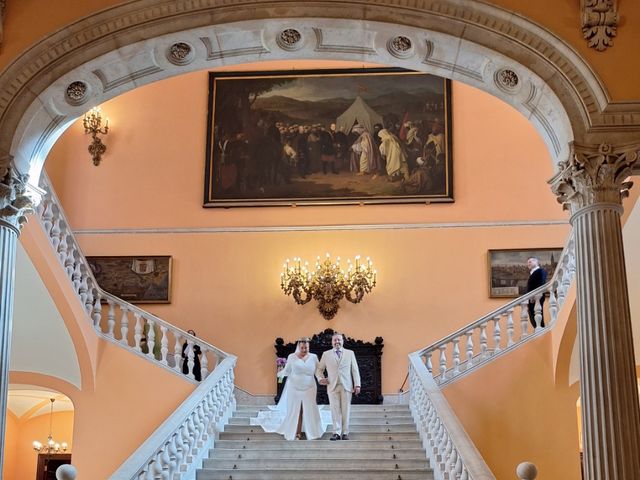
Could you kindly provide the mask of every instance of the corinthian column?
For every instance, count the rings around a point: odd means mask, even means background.
[[[631,168],[637,157],[637,152],[629,149],[618,149],[606,144],[588,147],[573,144],[570,160],[563,163],[559,172],[550,182],[559,202],[571,210],[576,247],[578,333],[580,351],[582,416],[585,477],[590,480],[619,480],[640,479],[640,415],[631,324],[621,228],[622,198],[627,196],[632,183],[625,181],[631,173]]]
[[[17,238],[20,232],[21,225],[26,221],[26,214],[32,213],[32,201],[25,195],[26,185],[26,176],[16,174],[10,166],[10,157],[0,158],[0,451],[5,452],[5,423],[7,404],[7,395],[13,308],[16,248]],[[0,475],[1,477],[3,458],[0,452]]]

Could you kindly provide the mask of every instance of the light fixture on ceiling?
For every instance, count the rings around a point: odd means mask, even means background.
[[[66,452],[68,448],[68,444],[65,442],[61,442],[59,443],[54,440],[52,433],[53,409],[55,398],[50,398],[51,405],[50,414],[50,425],[48,438],[46,443],[44,444],[38,441],[35,441],[32,443],[33,449],[39,453],[50,454]]]
[[[373,269],[372,261],[368,257],[363,265],[360,261],[360,256],[356,256],[354,265],[348,259],[347,264],[347,271],[342,270],[340,266],[340,256],[333,263],[328,252],[324,261],[317,257],[314,271],[309,270],[308,262],[302,263],[299,257],[293,259],[293,265],[290,265],[288,258],[283,266],[284,270],[281,276],[281,287],[286,295],[292,295],[297,304],[302,305],[308,303],[312,298],[318,301],[318,309],[323,317],[327,320],[334,318],[339,308],[339,302],[343,297],[355,304],[360,302],[366,293],[370,293],[376,283],[377,271]]]
[[[92,141],[88,148],[89,153],[91,154],[94,165],[98,166],[101,160],[102,156],[105,152],[107,148],[102,142],[101,138],[97,135],[106,135],[109,130],[109,119],[106,117],[103,119],[100,107],[95,107],[86,113],[83,119],[83,125],[86,134],[90,134],[92,137]]]

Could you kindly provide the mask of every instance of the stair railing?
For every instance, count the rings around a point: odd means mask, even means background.
[[[547,332],[555,325],[560,308],[564,305],[567,292],[575,275],[575,259],[574,238],[572,233],[559,259],[552,278],[544,285],[508,303],[429,346],[415,353],[420,357],[438,385],[444,386],[464,376],[529,341]],[[543,328],[542,299],[543,295],[549,295],[549,317]],[[530,333],[529,306],[530,300],[534,305],[534,315],[536,326]]]
[[[80,301],[92,322],[98,335],[131,351],[163,367],[181,375],[186,364],[184,377],[197,384],[194,369],[196,358],[195,345],[200,347],[200,373],[203,380],[226,358],[231,356],[208,343],[123,300],[108,293],[100,288],[86,259],[70,227],[63,210],[47,176],[43,173],[41,179],[41,187],[47,192],[37,210],[43,228]]]
[[[221,431],[235,409],[234,382],[234,369],[236,357],[227,357],[218,366],[192,393],[177,409],[110,477],[111,480],[154,480],[158,479],[183,480],[192,480],[196,478],[196,469],[202,467],[202,460],[207,457],[210,449],[214,447],[217,432]]]
[[[477,480],[496,480],[493,475],[447,402],[440,388],[478,369],[497,358],[550,330],[556,323],[559,310],[565,303],[567,292],[575,275],[575,243],[573,233],[569,237],[550,282],[510,302],[426,348],[409,355],[410,408],[436,479]],[[542,297],[549,294],[549,319],[543,328]],[[529,302],[534,304],[533,312],[536,328],[529,334]],[[519,320],[518,326],[514,320],[514,313]]]

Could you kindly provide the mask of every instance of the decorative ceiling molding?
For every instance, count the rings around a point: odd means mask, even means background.
[[[57,129],[43,142],[42,133],[61,116],[73,120],[89,108],[146,83],[195,70],[255,61],[309,58],[363,61],[424,71],[474,85],[514,106],[529,118],[542,135],[556,161],[567,159],[570,141],[628,143],[637,140],[640,133],[640,102],[611,103],[608,93],[589,65],[562,39],[525,18],[483,2],[458,0],[413,0],[408,7],[406,0],[326,0],[315,2],[287,0],[133,0],[84,18],[45,38],[16,59],[0,75],[0,152],[11,152],[18,170],[31,173],[36,182],[47,150],[60,133]],[[82,105],[70,105],[67,89],[75,82],[84,82]],[[189,45],[188,60],[166,54],[174,45]],[[296,35],[282,39],[282,31],[295,25]],[[45,146],[34,159],[33,146],[38,141]]]
[[[617,9],[617,0],[581,0],[581,19],[583,35],[589,47],[593,48],[598,51],[603,51],[607,48],[613,46],[613,38],[617,33],[617,28],[619,20],[619,15]]]

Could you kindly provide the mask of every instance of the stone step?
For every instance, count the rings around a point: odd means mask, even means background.
[[[414,428],[413,432],[389,433],[351,432],[349,436],[351,440],[376,440],[380,441],[417,440],[420,438]],[[264,441],[283,440],[283,436],[276,433],[254,432],[255,433],[232,432],[224,431],[219,434],[220,440],[236,440],[259,441]],[[321,438],[328,441],[331,436],[331,432],[326,432]]]
[[[433,472],[429,469],[420,469],[397,471],[390,471],[369,469],[353,471],[348,471],[337,469],[331,471],[327,470],[318,471],[312,470],[302,470],[296,469],[292,470],[284,469],[266,471],[262,470],[245,471],[229,470],[201,469],[196,472],[196,480],[330,480],[334,479],[347,480],[433,480]]]
[[[330,448],[320,445],[316,442],[312,448],[281,449],[272,444],[273,449],[256,449],[242,450],[221,448],[218,443],[216,448],[210,451],[209,459],[231,459],[239,461],[250,459],[259,459],[263,458],[287,460],[320,458],[325,459],[351,459],[355,461],[369,459],[404,460],[426,460],[425,451],[421,447],[405,448],[398,450],[387,448],[351,448],[346,447],[360,442],[349,441],[342,444],[342,448]],[[297,444],[305,442],[289,442]],[[339,442],[329,442],[333,445]]]
[[[328,458],[304,459],[273,459],[262,458],[258,459],[205,459],[203,463],[203,469],[230,470],[246,471],[251,470],[273,470],[285,467],[289,469],[297,469],[301,471],[314,470],[314,471],[357,470],[367,469],[384,470],[427,469],[428,465],[426,458],[409,460],[369,459],[364,460]]]
[[[350,426],[359,425],[412,425],[414,429],[416,427],[411,418],[378,418],[376,417],[368,418],[350,417]],[[230,425],[245,426],[250,426],[250,417],[244,418],[231,418],[229,424]]]
[[[403,433],[416,432],[416,426],[412,423],[407,423],[391,425],[379,424],[364,424],[350,423],[350,433],[354,433],[358,432],[363,433]],[[224,433],[265,433],[259,425],[228,425],[230,424],[224,426]],[[328,427],[329,430],[332,427]]]
[[[408,411],[404,412],[395,412],[357,411],[351,410],[350,414],[351,418],[381,418],[379,417],[388,418],[412,418],[411,412]],[[267,409],[260,409],[262,410],[248,411],[250,410],[242,411],[237,411],[234,413],[232,418],[248,418],[257,416],[259,411],[264,411]],[[321,410],[330,413],[329,408],[325,408]]]
[[[215,442],[215,449],[211,450],[212,454],[219,449],[248,451],[257,450],[272,450],[276,449],[280,451],[286,450],[288,451],[303,450],[307,451],[311,448],[325,451],[338,450],[350,451],[353,450],[378,450],[401,451],[405,449],[422,449],[422,444],[418,437],[410,440],[403,440],[399,439],[390,441],[386,438],[382,440],[362,440],[352,436],[350,441],[328,441],[324,440],[304,441],[285,441],[282,436],[278,435],[278,438],[246,441],[246,438],[237,440],[227,439],[220,439]]]
[[[408,405],[351,405],[351,413],[360,412],[374,412],[378,413],[383,412],[388,412],[392,413],[396,412],[401,413],[405,413],[410,412]],[[268,409],[270,405],[263,405],[259,406],[253,405],[236,405],[236,412],[255,412]],[[329,408],[329,405],[321,405],[321,408]]]

